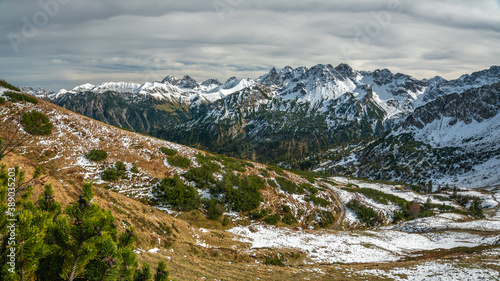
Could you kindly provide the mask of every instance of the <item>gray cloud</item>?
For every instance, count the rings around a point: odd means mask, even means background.
[[[424,0],[420,1],[390,0],[378,1],[368,0],[354,1],[226,0],[152,1],[112,0],[108,1],[86,0],[41,0],[41,3],[59,3],[56,8],[44,10],[38,1],[18,0],[1,0],[0,8],[0,77],[19,85],[39,86],[54,90],[71,87],[84,82],[125,81],[142,82],[162,79],[166,75],[190,75],[200,81],[211,77],[224,80],[231,76],[256,78],[272,67],[296,66],[346,62],[360,70],[387,68],[421,78],[441,75],[447,78],[455,78],[461,74],[485,68],[500,62],[500,22],[498,1],[466,1]],[[35,25],[35,31],[29,29],[26,23]]]

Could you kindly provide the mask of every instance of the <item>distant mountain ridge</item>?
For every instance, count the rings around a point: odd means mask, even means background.
[[[168,76],[160,82],[147,82],[142,84],[122,82],[107,82],[95,85],[89,83],[77,86],[70,91],[63,89],[58,92],[48,92],[42,89],[37,89],[22,87],[23,91],[89,117],[106,123],[140,132],[147,132],[174,123],[190,119],[192,109],[194,113],[204,105],[208,104],[220,99],[253,83],[251,80],[238,80],[236,84],[233,78],[223,84],[214,79],[210,79],[200,84],[187,75],[180,79]]]
[[[64,90],[54,93],[24,89],[29,92],[66,108],[107,123],[141,132],[147,132],[165,139],[233,156],[267,162],[274,162],[285,166],[304,169],[317,168],[385,179],[405,178],[415,182],[419,177],[384,174],[366,173],[367,167],[363,168],[351,161],[337,161],[340,154],[332,158],[328,155],[341,144],[344,148],[355,142],[380,139],[392,132],[390,136],[410,135],[409,141],[430,141],[421,134],[432,135],[442,127],[428,125],[450,117],[450,122],[467,122],[472,119],[479,123],[495,121],[499,108],[496,102],[489,102],[480,98],[494,99],[500,79],[500,67],[496,66],[451,80],[440,77],[419,80],[409,75],[391,72],[387,69],[371,71],[356,71],[346,64],[336,66],[319,64],[310,68],[304,67],[286,67],[280,70],[273,68],[267,73],[254,80],[230,78],[224,84],[212,78],[200,84],[187,75],[181,79],[168,76],[160,82],[150,82],[142,84],[108,82],[97,85],[84,84],[69,91]],[[486,140],[484,145],[488,146],[491,139],[483,134],[500,134],[499,131],[479,131],[469,126],[469,135]],[[465,112],[472,109],[480,112],[465,117]],[[338,169],[342,163],[349,163],[354,167]],[[486,158],[497,156],[491,150]]]

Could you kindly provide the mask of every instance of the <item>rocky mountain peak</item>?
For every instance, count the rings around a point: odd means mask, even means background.
[[[342,63],[333,69],[345,77],[347,77],[351,78],[356,76],[356,72],[352,69],[352,67],[347,64],[343,63]]]
[[[174,76],[167,76],[160,82],[165,84],[167,83],[175,86],[178,85],[178,84],[180,80]]]
[[[238,80],[235,76],[231,77],[222,85],[222,89],[228,89],[232,88],[238,84]]]
[[[215,85],[219,86],[223,84],[218,80],[216,79],[209,79],[201,83],[202,86],[206,86]]]
[[[177,86],[181,88],[190,89],[194,89],[200,86],[198,84],[194,79],[187,75],[185,75],[179,82]]]

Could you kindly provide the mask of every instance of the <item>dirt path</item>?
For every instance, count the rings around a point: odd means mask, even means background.
[[[338,206],[340,207],[341,211],[339,216],[335,223],[332,225],[331,229],[337,229],[341,224],[344,218],[345,218],[345,214],[346,210],[344,205],[339,198],[336,192],[332,189],[330,189],[330,190],[334,197],[337,205]]]

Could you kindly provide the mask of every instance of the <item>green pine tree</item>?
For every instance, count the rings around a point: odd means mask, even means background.
[[[59,215],[61,212],[61,205],[60,203],[55,201],[54,197],[53,187],[52,189],[52,184],[46,184],[45,187],[45,191],[39,196],[38,201],[38,205],[40,210],[48,212],[53,214],[54,215]]]
[[[152,277],[150,269],[150,265],[146,263],[147,264],[143,264],[142,269],[136,269],[136,270],[133,281],[150,281]]]
[[[455,186],[453,189],[453,192],[451,198],[456,199],[458,198],[457,189]]]
[[[122,262],[120,253],[116,244],[110,236],[95,243],[97,254],[93,260],[88,265],[85,270],[85,279],[88,280],[104,281],[105,280],[118,280],[119,272],[119,266]]]
[[[5,165],[0,166],[0,210],[3,214],[0,218],[0,225],[1,233],[6,235],[1,236],[2,245],[0,248],[1,261],[4,266],[0,275],[2,280],[35,280],[36,278],[41,258],[48,254],[48,248],[43,242],[44,237],[51,220],[50,213],[37,209],[31,200],[31,196],[33,188],[31,183],[40,176],[40,169],[36,170],[31,181],[25,182],[25,172],[18,167],[11,168],[7,169]],[[15,252],[15,267],[6,264],[11,261],[8,255],[12,255]],[[13,236],[9,233],[15,229]]]
[[[41,258],[48,254],[48,247],[43,241],[49,220],[49,216],[47,212],[37,210],[33,212],[33,210],[24,209],[18,214],[16,225],[16,272],[19,276],[20,280],[36,280],[36,274]]]
[[[104,236],[110,235],[113,237],[115,228],[113,224],[114,218],[109,211],[103,211],[96,203],[92,202],[93,198],[92,183],[86,181],[83,185],[83,195],[80,195],[79,199],[66,207],[65,210],[66,217],[58,217],[56,221],[55,235],[59,240],[56,245],[64,260],[61,270],[61,276],[66,280],[71,281],[83,275],[86,267],[91,260],[99,255],[98,247]]]
[[[110,212],[102,210],[93,200],[92,183],[83,183],[83,194],[74,202],[66,207],[64,213],[61,212],[61,204],[55,201],[52,185],[48,183],[35,204],[31,199],[33,184],[37,183],[36,179],[40,176],[40,169],[36,170],[31,181],[25,181],[25,172],[17,167],[7,169],[5,165],[0,165],[0,212],[5,215],[0,216],[0,280],[47,280],[54,281],[73,280],[82,277],[86,280],[121,280],[132,281],[137,267],[136,255],[133,251],[137,239],[133,228],[126,229],[117,239],[114,218]],[[12,222],[8,220],[15,220],[15,243],[9,243],[9,228]],[[148,267],[142,269],[139,280],[151,280],[151,275]],[[15,252],[15,268],[11,267],[8,263],[11,249]],[[15,200],[10,199],[12,192],[16,192]]]
[[[468,211],[469,211],[469,214],[477,218],[484,218],[483,210],[480,199],[479,198],[475,198],[471,204]]]
[[[170,271],[166,270],[166,265],[164,261],[162,260],[163,261],[159,261],[157,270],[154,277],[154,281],[168,281],[169,272]]]

